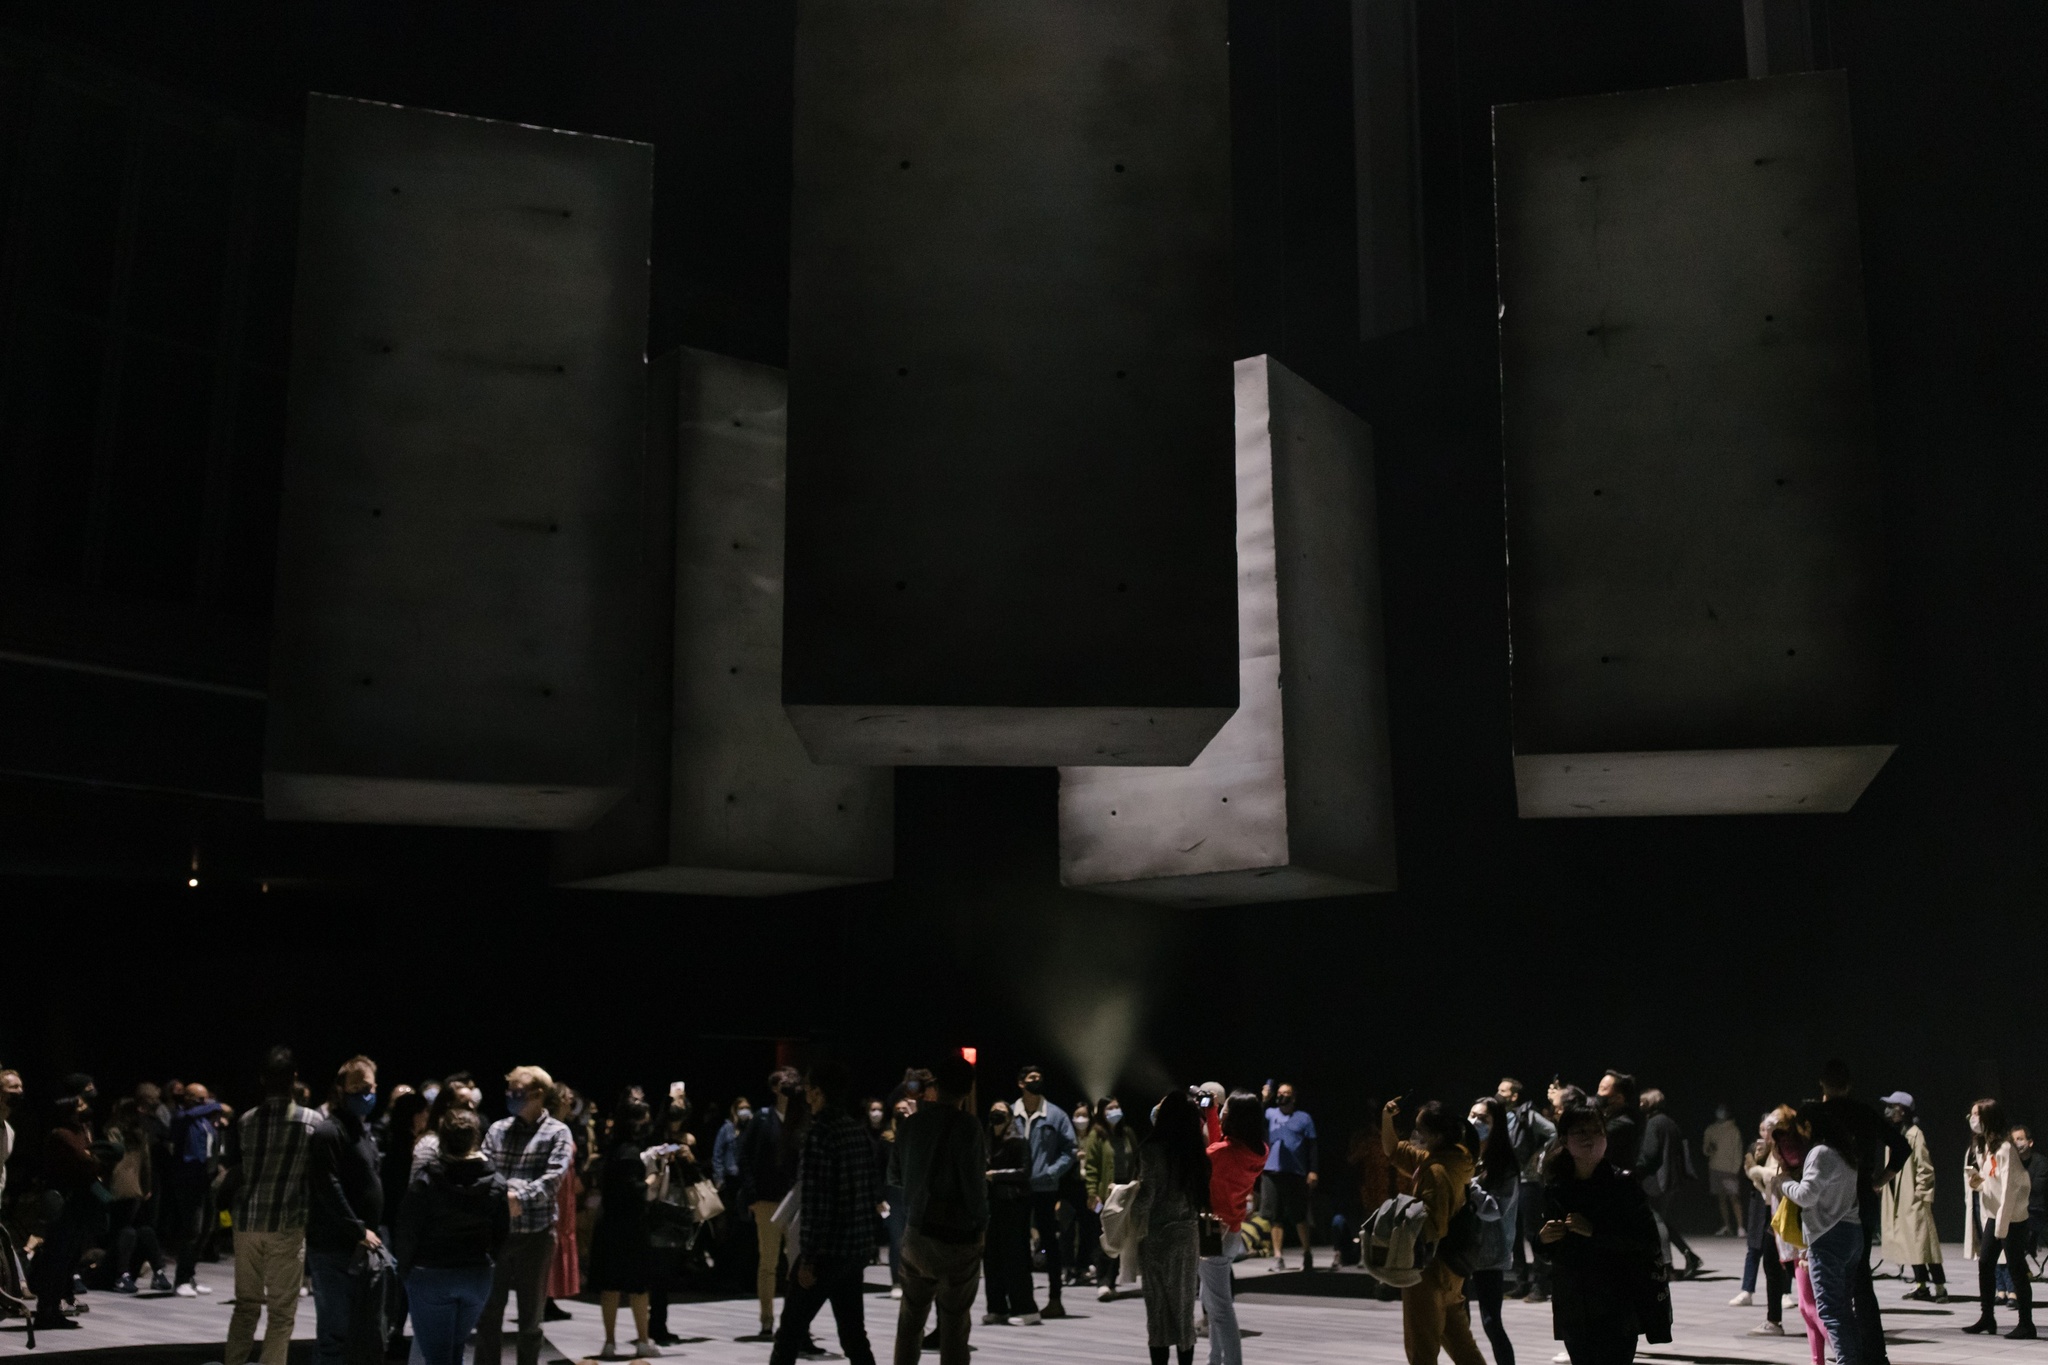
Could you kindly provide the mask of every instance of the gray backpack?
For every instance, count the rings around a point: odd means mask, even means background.
[[[1402,1193],[1385,1201],[1367,1220],[1360,1233],[1361,1267],[1378,1280],[1399,1289],[1419,1284],[1423,1273],[1434,1262],[1437,1248],[1430,1231],[1430,1216],[1422,1200]]]

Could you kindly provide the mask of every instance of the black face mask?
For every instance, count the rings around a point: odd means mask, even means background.
[[[1039,1080],[1028,1080],[1022,1083],[1022,1089],[1025,1093],[1035,1096],[1042,1094],[1044,1084]]]

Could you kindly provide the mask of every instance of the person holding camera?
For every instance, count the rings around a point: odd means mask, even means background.
[[[1206,1148],[1210,1166],[1209,1215],[1204,1221],[1199,1274],[1200,1297],[1209,1326],[1210,1365],[1243,1365],[1241,1340],[1234,1309],[1232,1266],[1243,1253],[1242,1228],[1267,1157],[1267,1122],[1259,1096],[1240,1089],[1227,1095],[1220,1116],[1220,1137]]]
[[[1392,1163],[1403,1191],[1420,1200],[1428,1213],[1431,1240],[1441,1243],[1465,1202],[1475,1169],[1472,1140],[1466,1120],[1432,1100],[1416,1109],[1410,1140],[1401,1141],[1394,1126],[1403,1100],[1398,1095],[1382,1108],[1381,1147]],[[1455,1365],[1486,1365],[1472,1337],[1464,1303],[1462,1278],[1439,1257],[1423,1271],[1419,1282],[1402,1290],[1404,1342],[1409,1365],[1433,1365],[1441,1351],[1447,1351]]]

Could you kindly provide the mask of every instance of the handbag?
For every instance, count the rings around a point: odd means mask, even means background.
[[[1803,1232],[1800,1207],[1787,1197],[1781,1200],[1771,1219],[1771,1228],[1774,1234],[1787,1245],[1795,1249],[1804,1249],[1806,1245]]]
[[[1212,1214],[1201,1214],[1198,1223],[1198,1250],[1201,1257],[1221,1257],[1226,1236],[1225,1224]]]
[[[707,1223],[723,1214],[727,1210],[715,1184],[710,1179],[700,1179],[689,1186],[682,1192],[682,1205],[698,1223]]]

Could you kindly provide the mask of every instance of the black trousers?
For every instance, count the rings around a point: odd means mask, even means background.
[[[1618,1327],[1592,1329],[1570,1332],[1563,1337],[1563,1343],[1573,1365],[1629,1365],[1635,1358],[1638,1342],[1634,1323]]]
[[[649,1286],[649,1332],[655,1338],[668,1333],[668,1317],[671,1295],[682,1283],[685,1260],[688,1249],[679,1245],[656,1245],[652,1247],[652,1274]]]
[[[875,1365],[875,1358],[866,1331],[864,1317],[864,1282],[865,1260],[813,1261],[814,1284],[806,1290],[796,1272],[791,1273],[781,1321],[771,1350],[770,1365],[792,1365],[809,1343],[812,1324],[822,1308],[831,1304],[841,1349],[850,1365]]]
[[[175,1281],[179,1283],[193,1281],[203,1239],[210,1191],[210,1175],[203,1165],[181,1164],[172,1171],[167,1192],[167,1215],[172,1246],[177,1258]]]
[[[1023,1316],[1038,1312],[1031,1269],[1029,1238],[1031,1222],[1030,1202],[1021,1198],[992,1198],[989,1202],[990,1220],[986,1231],[984,1257],[984,1285],[986,1312],[1004,1316]]]
[[[1514,1238],[1513,1255],[1516,1282],[1547,1295],[1550,1291],[1552,1270],[1551,1263],[1547,1258],[1532,1254],[1543,1220],[1543,1198],[1540,1182],[1525,1181],[1520,1184],[1518,1208],[1518,1235]]]
[[[1986,1221],[1979,1231],[1979,1279],[1982,1310],[1986,1317],[1993,1315],[1996,1293],[1997,1268],[2002,1255],[2010,1272],[2019,1320],[2023,1324],[2032,1324],[2030,1269],[2026,1260],[2027,1232],[2025,1225],[2015,1225],[2006,1239],[1995,1237],[1996,1222]]]
[[[1862,1341],[1864,1365],[1888,1365],[1888,1353],[1883,1333],[1881,1311],[1876,1292],[1870,1262],[1870,1251],[1881,1235],[1882,1195],[1865,1191],[1859,1197],[1859,1213],[1864,1235],[1863,1251],[1851,1268],[1851,1287],[1857,1319],[1857,1330]]]
[[[1475,1271],[1465,1282],[1467,1301],[1476,1302],[1482,1326],[1492,1348],[1495,1365],[1515,1365],[1515,1354],[1502,1320],[1502,1307],[1504,1295],[1504,1272],[1497,1269]]]
[[[61,1212],[51,1224],[29,1267],[28,1279],[37,1296],[36,1315],[45,1321],[61,1317],[63,1302],[72,1295],[73,1279],[90,1244],[97,1207],[95,1196],[88,1190],[65,1195]]]
[[[1049,1281],[1047,1300],[1048,1306],[1061,1303],[1062,1263],[1057,1206],[1060,1199],[1057,1191],[1038,1192],[1033,1191],[1030,1202],[1032,1223],[1038,1233],[1040,1247],[1044,1250]]]

